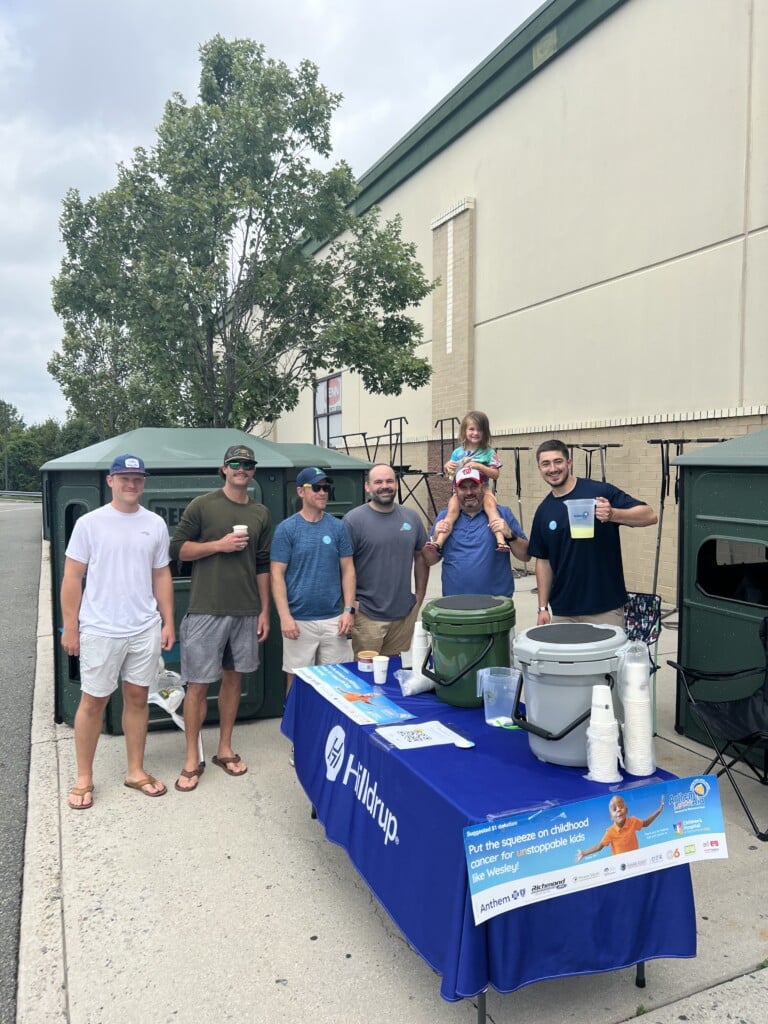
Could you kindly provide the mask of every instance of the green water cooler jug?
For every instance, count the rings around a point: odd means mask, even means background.
[[[484,699],[477,694],[477,670],[489,667],[508,667],[510,663],[509,633],[515,624],[515,608],[512,598],[484,595],[468,594],[440,598],[430,602],[422,609],[422,623],[431,636],[431,647],[423,666],[413,665],[435,682],[436,694],[442,700],[452,705],[462,707],[481,707]],[[432,660],[432,670],[428,665],[430,652]]]

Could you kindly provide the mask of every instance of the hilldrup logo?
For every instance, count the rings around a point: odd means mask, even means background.
[[[351,783],[357,799],[382,831],[385,846],[391,842],[396,845],[399,843],[397,818],[377,794],[378,781],[371,782],[370,771],[350,752],[341,781],[342,785],[347,786]],[[337,725],[329,732],[325,746],[326,778],[333,783],[338,777],[345,758],[345,732],[341,726]]]
[[[333,782],[337,777],[343,761],[345,745],[345,733],[341,726],[338,725],[333,727],[328,736],[325,748],[326,776],[329,781]]]

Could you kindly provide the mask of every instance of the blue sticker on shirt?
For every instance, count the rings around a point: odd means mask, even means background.
[[[322,538],[323,543],[327,545],[332,543],[332,540],[330,536],[326,535]]]
[[[548,528],[552,531],[556,530],[557,528],[557,523],[555,520],[551,520],[548,525]]]
[[[411,525],[407,522],[406,522],[402,524],[401,528],[401,532],[404,531],[409,531],[412,529]]]

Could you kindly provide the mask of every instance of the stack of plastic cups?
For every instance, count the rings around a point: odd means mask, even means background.
[[[416,620],[410,653],[411,657],[412,670],[417,673],[421,673],[422,667],[429,648],[429,635],[420,619]]]
[[[611,687],[604,684],[593,685],[590,723],[587,729],[587,761],[588,771],[587,778],[594,782],[612,783],[621,781],[622,777],[618,769],[619,753],[619,728],[614,713]]]
[[[624,661],[621,674],[621,699],[624,710],[623,738],[624,744],[624,766],[630,774],[643,777],[653,774],[656,768],[653,741],[653,712],[650,685],[650,668],[647,648],[642,644],[633,644]]]

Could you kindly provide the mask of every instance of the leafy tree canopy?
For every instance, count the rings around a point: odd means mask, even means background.
[[[64,198],[61,227],[66,253],[53,289],[53,304],[65,327],[62,350],[51,358],[48,369],[75,410],[106,436],[140,425],[234,426],[249,429],[296,406],[301,392],[321,373],[347,367],[359,373],[368,392],[386,394],[425,384],[431,372],[427,361],[414,355],[422,332],[409,313],[431,290],[411,245],[402,240],[399,219],[383,223],[377,210],[358,218],[349,209],[357,190],[350,168],[344,162],[319,170],[318,159],[330,157],[330,121],[341,98],[320,85],[316,66],[305,60],[294,73],[281,63],[266,58],[263,46],[247,40],[226,41],[218,35],[202,47],[199,101],[190,107],[179,93],[168,100],[153,149],[135,149],[132,164],[119,167],[117,184],[109,191],[84,200],[75,189]],[[310,251],[309,241],[329,241],[319,258]]]
[[[101,439],[93,425],[73,416],[63,424],[51,418],[40,424],[26,425],[14,406],[0,400],[0,488],[6,490],[38,492],[41,488],[40,467],[47,461],[83,448]]]

